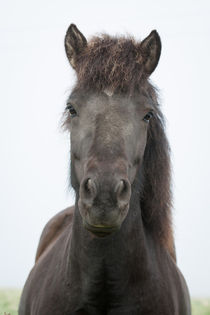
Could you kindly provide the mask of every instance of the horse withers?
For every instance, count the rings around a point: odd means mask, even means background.
[[[113,37],[103,34],[88,41],[75,25],[71,24],[66,34],[65,41],[66,54],[77,75],[77,82],[67,101],[64,126],[71,134],[71,182],[76,194],[75,206],[64,210],[51,219],[44,228],[37,251],[36,261],[24,287],[19,308],[19,315],[138,315],[187,315],[191,314],[188,290],[184,279],[176,264],[171,218],[170,150],[165,134],[164,121],[159,105],[156,92],[149,80],[150,75],[155,69],[158,63],[161,51],[161,43],[158,33],[154,31],[143,41],[137,42],[131,37]]]

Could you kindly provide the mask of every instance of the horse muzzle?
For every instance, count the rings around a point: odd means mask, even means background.
[[[83,220],[83,226],[88,230],[97,235],[105,236],[114,232],[120,229],[120,227],[128,212],[131,193],[131,187],[130,183],[127,178],[100,178],[100,181],[96,178],[85,177],[82,181],[80,187],[80,197],[78,202],[79,210]]]

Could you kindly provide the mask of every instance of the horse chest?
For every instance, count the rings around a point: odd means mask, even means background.
[[[154,275],[144,274],[147,272],[143,268],[140,275],[135,269],[135,273],[127,267],[122,264],[117,265],[111,265],[99,264],[95,266],[90,266],[83,275],[82,278],[80,297],[75,314],[88,315],[127,315],[134,314],[132,315],[159,314],[163,315],[174,314],[179,314],[174,311],[171,314],[173,307],[169,298],[168,302],[165,301],[167,295],[167,292],[159,287],[158,281],[155,282]]]
[[[136,285],[130,287],[130,275],[128,270],[127,270],[121,265],[116,266],[116,265],[109,264],[109,266],[101,263],[101,264],[89,266],[89,268],[83,275],[81,288],[80,311],[87,312],[83,314],[111,315],[124,314],[140,314],[139,301],[139,291]]]

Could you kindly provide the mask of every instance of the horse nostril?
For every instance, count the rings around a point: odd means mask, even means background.
[[[87,178],[83,180],[81,184],[81,190],[80,188],[81,197],[84,199],[93,199],[95,197],[96,193],[96,186],[94,182],[91,178]]]
[[[92,181],[89,177],[89,180],[88,178],[84,184],[84,188],[86,192],[86,193],[90,193],[91,191]]]
[[[116,188],[117,192],[117,195],[120,195],[124,193],[126,189],[126,186],[124,180],[120,180],[120,181],[117,186],[117,190]]]
[[[130,200],[131,190],[130,184],[128,180],[126,179],[121,179],[119,183],[116,186],[116,192],[118,203],[120,203],[122,205],[128,204],[129,200]]]

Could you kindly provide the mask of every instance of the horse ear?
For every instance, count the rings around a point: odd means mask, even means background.
[[[87,45],[87,41],[83,34],[82,34],[74,24],[71,24],[68,29],[66,33],[65,40],[65,46],[66,54],[72,67],[75,68],[76,66],[76,61],[77,57],[83,50],[86,46]]]
[[[141,43],[140,46],[143,53],[144,59],[144,64],[145,72],[149,75],[154,71],[158,63],[160,57],[161,51],[161,41],[159,35],[156,30],[153,30],[149,35],[149,36],[144,39]]]

